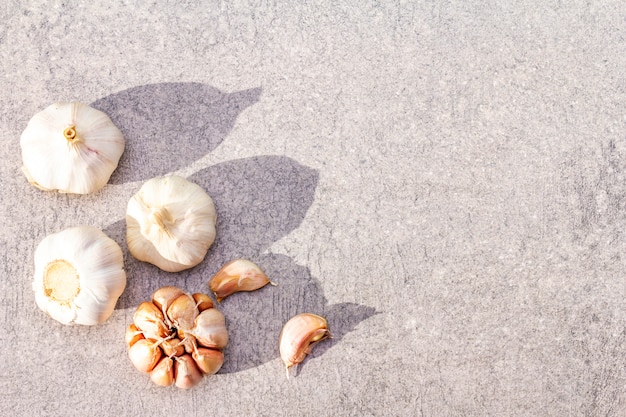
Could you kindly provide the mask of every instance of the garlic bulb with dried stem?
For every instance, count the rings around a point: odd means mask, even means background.
[[[305,358],[307,354],[311,353],[313,346],[324,339],[332,337],[326,319],[318,315],[309,313],[301,313],[291,318],[284,326],[279,337],[279,348],[281,358],[285,364],[287,371],[287,377],[289,377],[289,368],[302,362]]]
[[[123,135],[106,114],[82,103],[71,102],[53,104],[32,117],[20,138],[23,163],[22,169],[30,183],[43,190],[57,190],[61,192],[83,194],[94,192],[102,188],[108,181],[112,173],[116,168],[126,145]]]
[[[172,175],[152,179],[146,182],[128,203],[126,216],[127,228],[127,241],[130,252],[135,258],[155,265],[165,271],[176,272],[196,266],[203,260],[216,235],[215,226],[217,217],[213,201],[201,187],[179,176]]]
[[[249,260],[241,259],[236,259],[225,264],[209,281],[209,286],[215,295],[219,303],[225,298],[237,292],[244,291],[254,291],[261,288],[267,284],[276,285],[275,283],[270,281],[269,279],[259,266]]]
[[[49,235],[42,240],[35,251],[35,269],[33,285],[37,306],[54,319],[64,324],[77,324],[92,325],[104,322],[111,316],[117,301],[126,287],[126,274],[124,270],[122,251],[118,244],[97,228],[90,226],[80,226],[71,228]]]
[[[199,293],[191,295],[177,287],[167,286],[154,291],[151,300],[140,304],[134,314],[133,323],[128,326],[125,338],[128,348],[129,357],[134,366],[139,370],[150,374],[151,379],[156,385],[165,386],[175,384],[178,388],[188,389],[199,383],[203,376],[217,373],[223,364],[224,358],[222,351],[228,342],[228,335],[223,314],[215,308],[207,295]]]

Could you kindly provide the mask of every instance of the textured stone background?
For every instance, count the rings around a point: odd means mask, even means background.
[[[615,1],[322,1],[300,2],[242,1],[114,1],[103,3],[4,0],[0,6],[1,227],[4,259],[0,267],[1,410],[11,416],[127,415],[132,416],[280,415],[517,416],[626,416],[626,257],[626,2]],[[207,291],[207,279],[226,261],[240,255],[256,260],[280,286],[233,297],[221,304],[232,336],[223,370],[190,391],[156,388],[128,362],[122,335],[137,305],[163,284],[179,285],[190,291]],[[31,116],[55,101],[79,100],[108,112],[127,137],[127,150],[109,185],[95,195],[75,196],[41,192],[28,184],[21,172],[19,137]],[[111,320],[97,327],[62,327],[37,310],[30,285],[34,247],[48,234],[79,223],[99,226],[123,247],[129,283]],[[148,178],[173,171],[202,185],[214,197],[219,215],[218,240],[203,263],[190,271],[170,275],[133,259],[126,250],[124,214],[127,201]],[[327,316],[336,338],[319,345],[294,378],[287,380],[275,346],[280,328],[289,316],[307,309]]]

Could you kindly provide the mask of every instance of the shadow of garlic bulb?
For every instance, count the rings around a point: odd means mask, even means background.
[[[228,338],[224,315],[214,307],[212,300],[208,295],[200,293],[191,295],[176,287],[168,286],[159,289],[153,293],[152,300],[140,304],[135,311],[132,324],[127,327],[126,336],[129,357],[133,365],[141,372],[149,373],[152,382],[161,386],[169,386],[173,384],[180,388],[187,389],[197,385],[205,375],[211,375],[217,373],[221,367],[224,359],[222,351],[227,344]]]

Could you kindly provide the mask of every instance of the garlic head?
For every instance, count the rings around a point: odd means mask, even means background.
[[[215,239],[216,232],[215,227],[217,217],[213,201],[202,187],[179,176],[172,175],[148,180],[130,200],[127,207],[126,219],[127,225],[127,241],[130,253],[139,260],[151,263],[167,272],[178,272],[195,266],[201,262]]]
[[[201,293],[189,294],[177,287],[167,286],[156,290],[152,296],[152,301],[141,302],[133,317],[133,323],[128,326],[125,337],[130,361],[139,371],[148,372],[153,383],[162,386],[174,385],[187,390],[199,383],[204,376],[218,373],[224,361],[223,348],[227,345],[228,337],[224,315],[215,308],[209,296]]]
[[[126,274],[123,268],[123,255],[120,246],[100,230],[91,226],[80,226],[70,228],[47,236],[40,243],[35,251],[35,271],[32,285],[38,307],[54,319],[64,324],[77,324],[92,325],[104,322],[111,316],[117,301],[126,287]]]
[[[123,135],[106,114],[82,103],[71,102],[53,104],[32,117],[20,138],[23,163],[22,170],[31,184],[43,190],[55,190],[68,193],[85,194],[97,191],[105,185],[116,168],[126,145]]]

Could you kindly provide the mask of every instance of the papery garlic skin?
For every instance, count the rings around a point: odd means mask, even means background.
[[[179,176],[172,175],[148,180],[131,199],[127,206],[126,220],[127,224],[127,241],[130,253],[139,260],[151,263],[167,272],[178,272],[195,266],[201,262],[215,239],[216,232],[215,227],[217,217],[213,201],[202,187]]]
[[[23,163],[22,169],[30,183],[43,190],[57,190],[61,192],[81,194],[91,193],[100,189],[107,183],[118,164],[125,147],[125,140],[121,132],[105,113],[81,103],[55,103],[33,116],[21,136],[20,141]]]
[[[178,388],[187,389],[191,388],[199,383],[202,379],[203,375],[193,358],[189,354],[185,354],[175,358],[174,366],[175,384]]]
[[[199,344],[205,347],[211,348],[222,349],[228,344],[228,334],[225,322],[225,316],[218,310],[214,308],[203,311],[196,317],[193,329],[186,332],[194,336]]]
[[[217,373],[223,364],[224,358],[223,354],[221,351],[209,348],[199,347],[192,353],[192,357],[203,374],[210,375]]]
[[[118,244],[97,228],[90,226],[77,226],[49,235],[42,240],[35,251],[35,269],[32,287],[35,292],[35,299],[38,307],[54,319],[64,324],[73,324],[94,325],[106,321],[112,314],[118,299],[126,287],[126,274],[124,270],[122,251]]]
[[[158,346],[156,340],[146,339],[140,339],[129,348],[129,357],[134,366],[139,370],[147,373],[153,370],[153,369],[161,359],[163,352]]]
[[[212,300],[208,295],[201,293],[194,293],[192,296],[196,303],[199,312],[212,308],[214,308],[214,305]]]
[[[291,318],[284,326],[279,337],[279,345],[280,355],[287,369],[302,362],[315,344],[327,338],[332,337],[326,319],[318,315],[309,313],[301,313]]]
[[[138,341],[145,338],[142,332],[136,327],[134,323],[131,323],[127,328],[125,335],[125,341],[127,345],[129,348],[135,344]]]
[[[165,386],[170,386],[174,381],[174,361],[169,357],[163,357],[150,373],[150,378],[156,385]]]
[[[259,289],[268,284],[277,285],[271,281],[258,265],[246,259],[235,259],[225,264],[209,281],[209,286],[215,295],[219,303],[225,298],[237,292],[244,291],[254,291]]]

